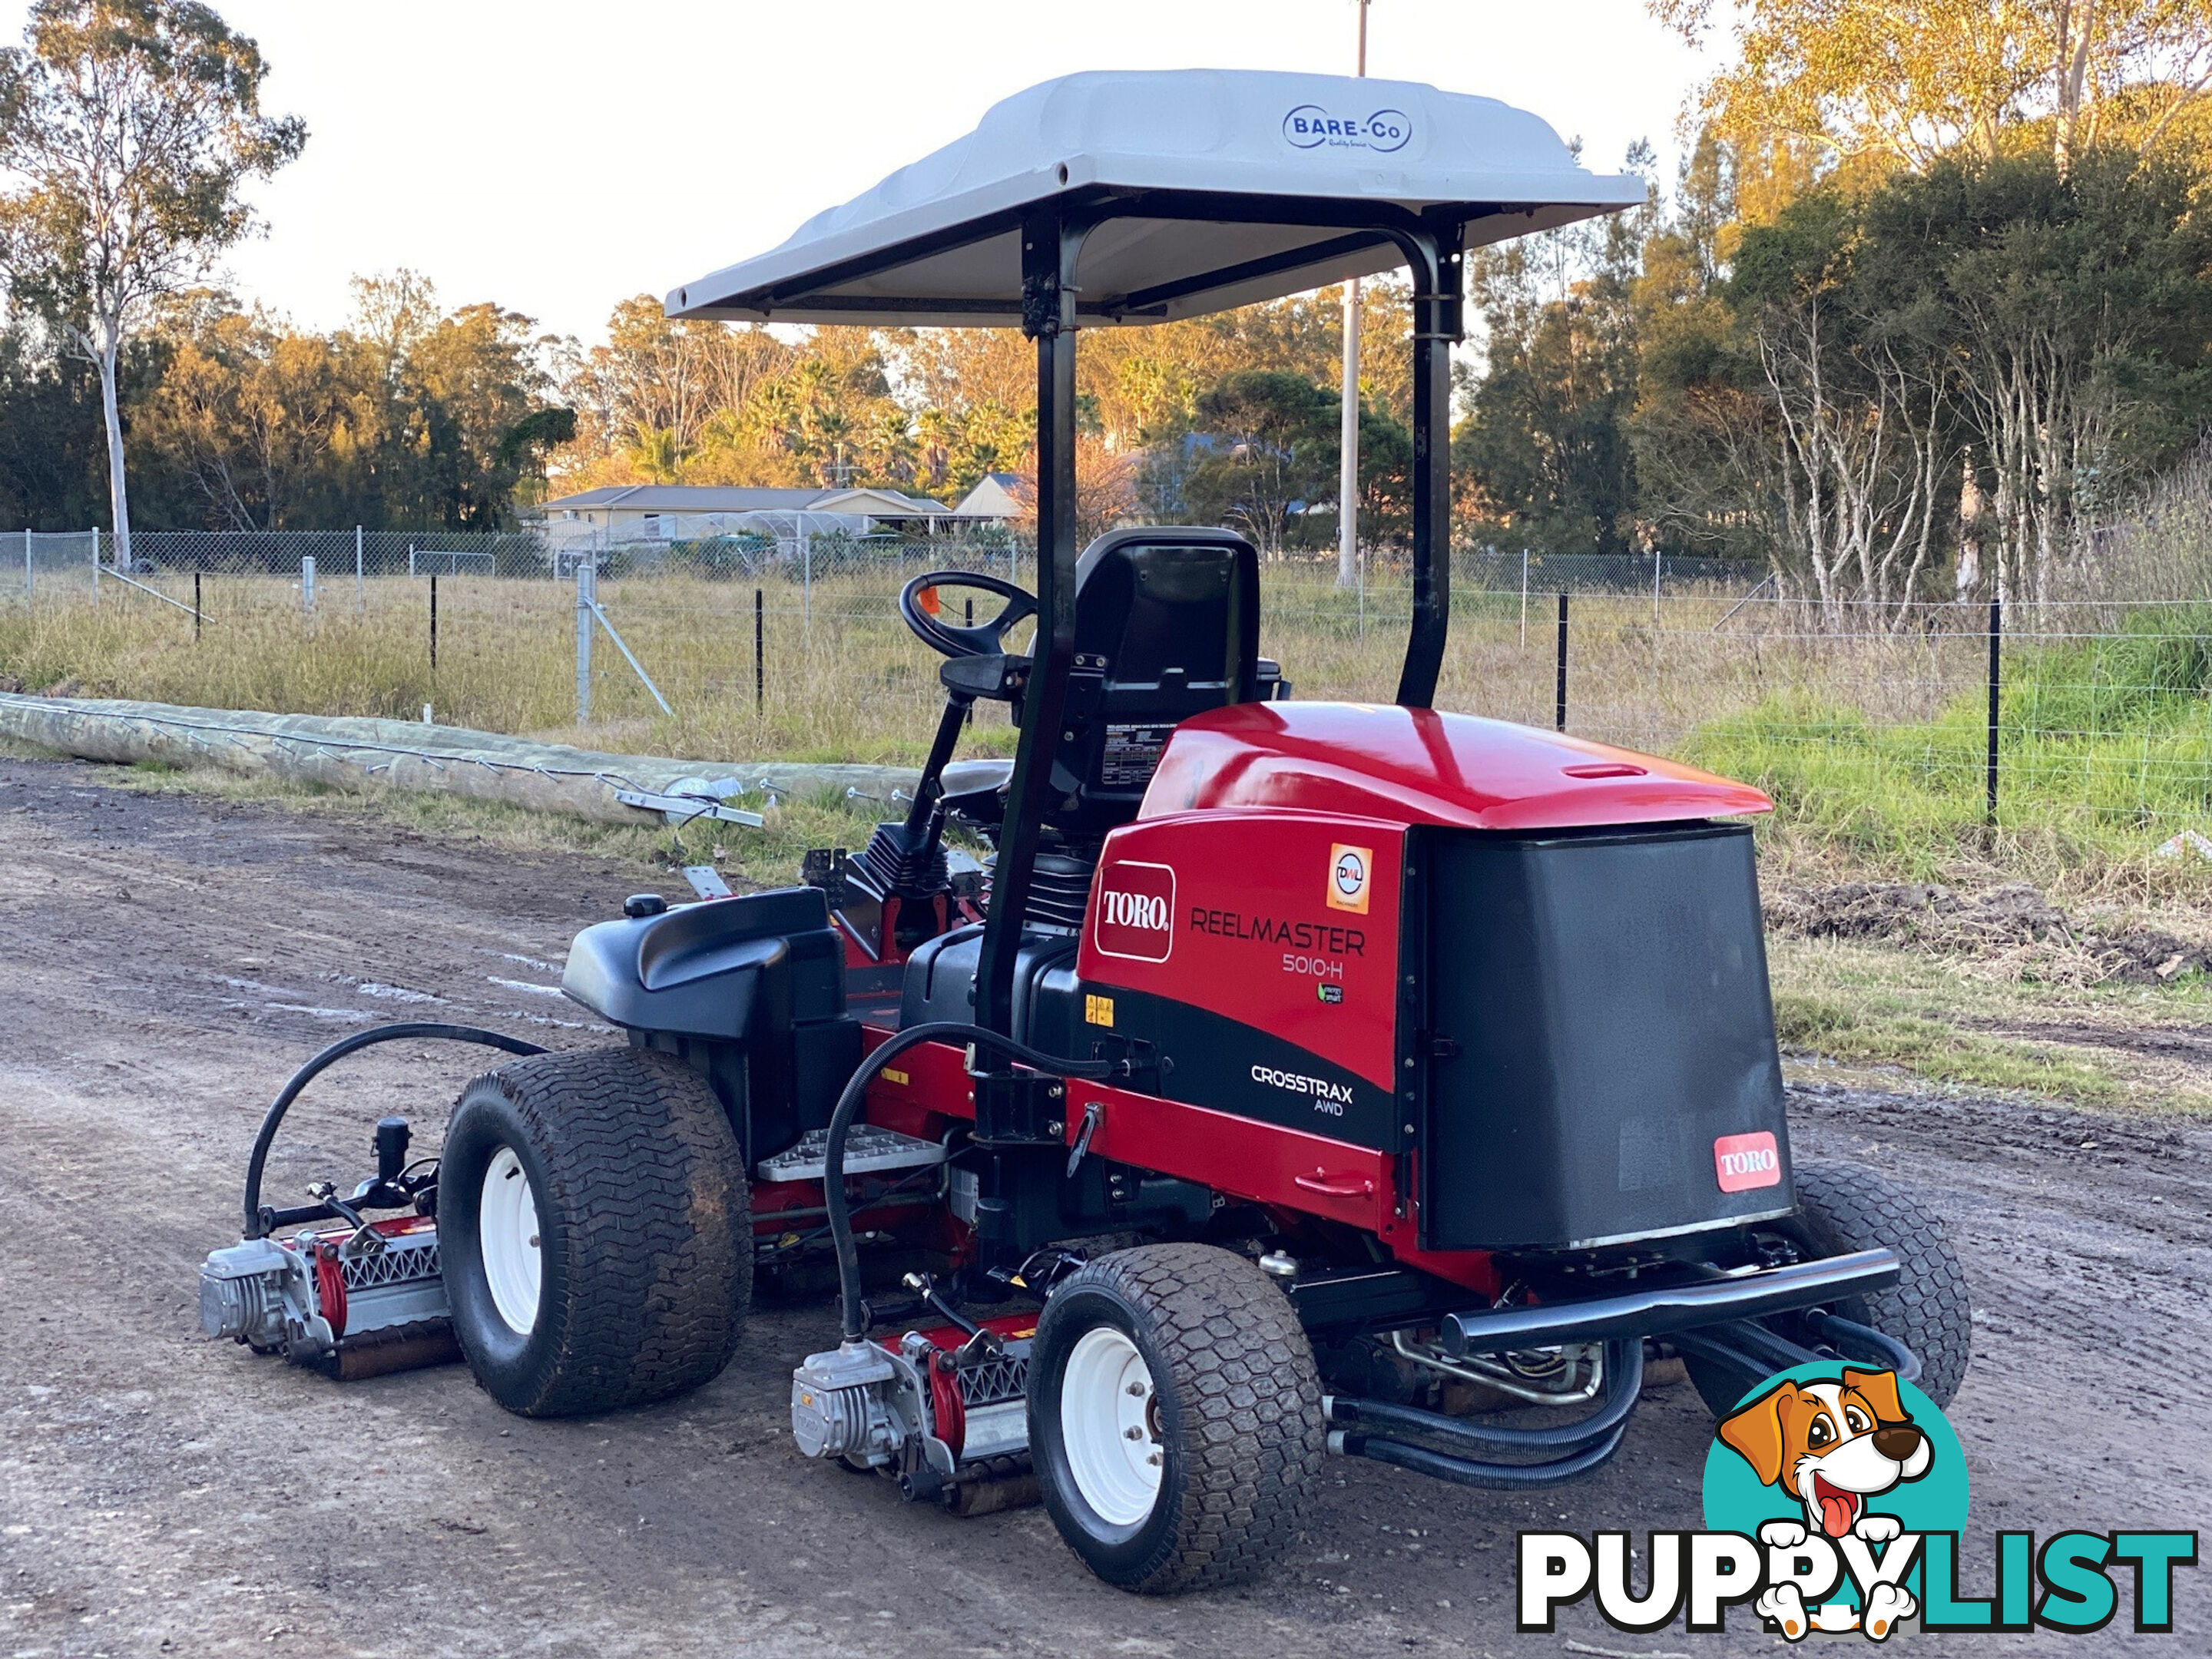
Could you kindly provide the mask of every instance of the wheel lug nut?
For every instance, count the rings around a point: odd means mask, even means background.
[[[1146,1392],[1146,1385],[1140,1382],[1131,1382],[1127,1388],[1127,1393],[1134,1397],[1143,1397]]]
[[[1144,1438],[1144,1431],[1140,1426],[1132,1425],[1124,1431],[1125,1437],[1133,1441],[1138,1441]]]
[[[1146,1461],[1148,1465],[1153,1467],[1160,1467],[1163,1461],[1161,1452],[1154,1451],[1148,1455]]]

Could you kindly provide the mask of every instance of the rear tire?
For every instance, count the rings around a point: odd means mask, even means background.
[[[1161,1595],[1234,1583],[1264,1571],[1298,1535],[1322,1462],[1325,1439],[1319,1382],[1310,1346],[1286,1297],[1250,1262],[1222,1249],[1179,1243],[1122,1250],[1092,1261],[1056,1287],[1039,1322],[1029,1371],[1029,1443],[1043,1503],[1065,1540],[1101,1579],[1131,1590]]]
[[[455,1106],[441,1158],[439,1215],[442,1267],[456,1336],[478,1382],[506,1408],[527,1416],[553,1417],[619,1409],[669,1397],[711,1380],[732,1355],[750,1305],[753,1261],[747,1184],[737,1139],[708,1083],[672,1056],[624,1048],[532,1056],[471,1081]]]
[[[1895,1251],[1902,1268],[1899,1283],[1887,1290],[1836,1302],[1831,1311],[1881,1331],[1908,1346],[1922,1363],[1918,1386],[1940,1407],[1949,1406],[1963,1380],[1971,1358],[1971,1304],[1966,1277],[1941,1222],[1913,1198],[1860,1164],[1810,1159],[1797,1164],[1793,1174],[1800,1207],[1796,1217],[1777,1226],[1813,1259],[1823,1259],[1880,1247]],[[1718,1370],[1693,1358],[1685,1364],[1705,1403],[1719,1417],[1733,1412],[1740,1402],[1735,1391]]]

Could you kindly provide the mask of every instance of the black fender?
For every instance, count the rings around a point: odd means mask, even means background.
[[[563,972],[562,990],[592,1012],[631,1033],[632,1042],[684,1056],[708,1076],[726,1106],[750,1163],[771,1155],[826,1121],[837,1092],[860,1060],[860,1029],[847,1014],[843,946],[822,890],[803,886],[720,898],[593,925],[575,937]]]
[[[740,1042],[799,1019],[834,1017],[843,1012],[842,954],[823,891],[798,886],[676,907],[656,915],[611,921],[586,928],[573,941],[562,981],[566,994],[615,1025],[649,1033]]]

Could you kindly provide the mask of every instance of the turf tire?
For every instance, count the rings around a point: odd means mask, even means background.
[[[1884,1246],[1896,1252],[1903,1267],[1899,1283],[1887,1290],[1837,1302],[1832,1312],[1875,1328],[1907,1345],[1922,1362],[1918,1385],[1939,1407],[1949,1406],[1963,1379],[1971,1359],[1971,1304],[1966,1276],[1940,1220],[1913,1198],[1863,1165],[1829,1160],[1798,1162],[1793,1175],[1800,1208],[1796,1217],[1778,1227],[1813,1258],[1823,1259]],[[1720,1417],[1739,1404],[1736,1393],[1717,1371],[1692,1361],[1686,1367],[1707,1407]]]
[[[732,1355],[750,1307],[753,1265],[748,1188],[739,1148],[726,1115],[707,1082],[674,1057],[625,1047],[531,1056],[472,1080],[457,1101],[441,1155],[439,1216],[443,1270],[456,1335],[477,1382],[507,1409],[533,1418],[568,1416],[638,1406],[691,1390],[718,1375]],[[486,1274],[477,1231],[484,1175],[501,1147],[512,1147],[532,1184],[543,1240],[538,1316],[526,1336],[501,1316]]]
[[[1031,1453],[1043,1503],[1065,1540],[1099,1577],[1124,1589],[1167,1595],[1235,1583],[1263,1573],[1299,1535],[1325,1455],[1321,1388],[1310,1346],[1287,1299],[1254,1264],[1226,1250],[1188,1243],[1129,1249],[1094,1260],[1055,1288],[1040,1321],[1030,1359],[1028,1412]],[[1062,1393],[1071,1352],[1085,1334],[1106,1324],[1132,1340],[1153,1379],[1162,1463],[1158,1495],[1148,1515],[1133,1524],[1111,1525],[1085,1499],[1073,1474],[1062,1426]]]

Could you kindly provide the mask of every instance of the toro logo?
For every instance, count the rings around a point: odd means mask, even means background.
[[[1172,950],[1176,878],[1171,866],[1152,863],[1118,862],[1108,866],[1103,873],[1098,891],[1096,933],[1097,948],[1104,955],[1145,962],[1164,962]]]
[[[1730,1193],[1778,1185],[1781,1179],[1781,1166],[1776,1138],[1771,1131],[1718,1137],[1713,1145],[1717,1182],[1722,1192]]]

